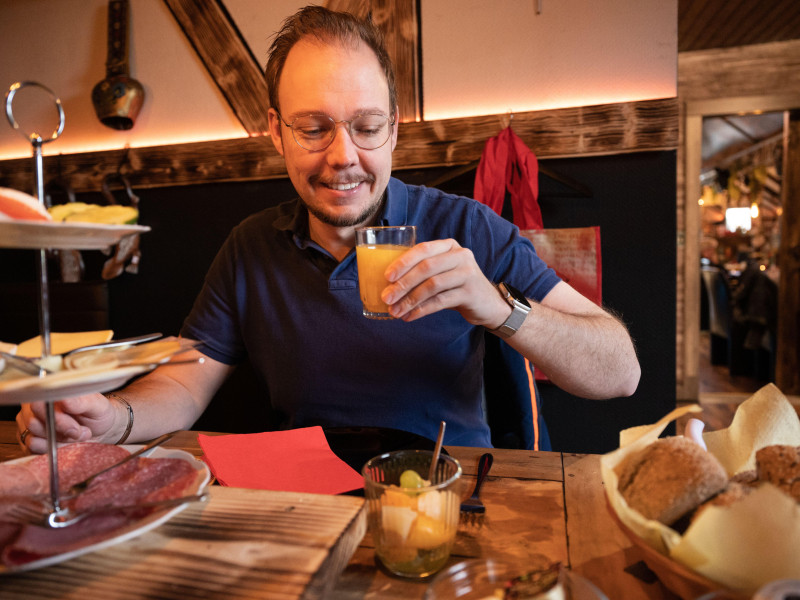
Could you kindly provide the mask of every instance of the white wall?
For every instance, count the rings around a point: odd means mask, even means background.
[[[443,0],[423,1],[421,13],[423,59],[424,119],[429,120],[458,116],[503,113],[672,97],[677,94],[677,1],[670,0],[541,0],[542,12],[536,15],[537,0]]]
[[[587,0],[542,0],[543,14],[534,14],[535,0],[423,0],[421,9],[423,54],[424,117],[429,119],[675,96],[677,75],[677,0],[608,0],[598,3]],[[44,155],[242,137],[245,133],[162,0],[131,0],[130,75],[145,85],[146,101],[133,130],[119,133],[98,123],[89,96],[94,85],[105,77],[107,0],[0,0],[0,88],[5,92],[15,81],[35,80],[49,87],[63,100],[67,123],[61,139],[44,146]],[[308,2],[293,0],[225,0],[225,5],[260,64],[264,63],[272,34],[287,15]],[[19,93],[13,107],[27,122],[44,123],[37,127],[43,135],[55,127],[55,112],[50,108],[36,115],[34,93]],[[31,156],[30,144],[3,119],[0,123],[0,160]]]

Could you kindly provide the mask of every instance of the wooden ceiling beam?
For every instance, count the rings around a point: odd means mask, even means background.
[[[220,0],[164,0],[164,1],[247,133],[251,136],[267,135],[268,130],[268,87],[261,68]]]
[[[328,0],[324,5],[331,10],[349,12],[361,18],[371,15],[374,23],[383,33],[385,46],[394,65],[400,117],[401,122],[421,120],[421,96],[418,18],[416,0]]]

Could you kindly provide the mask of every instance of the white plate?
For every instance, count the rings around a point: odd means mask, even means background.
[[[64,553],[50,556],[21,565],[12,567],[0,565],[0,575],[32,570],[54,565],[79,556],[118,544],[144,533],[162,524],[187,507],[189,503],[155,512],[135,522],[115,530],[109,531],[106,538],[81,548]],[[188,461],[197,471],[197,478],[194,487],[185,491],[186,495],[201,493],[210,481],[210,472],[204,461],[197,459],[189,453],[181,450],[158,447],[146,454],[152,458],[176,458]],[[19,459],[8,461],[8,464],[24,462],[34,458],[30,456]],[[122,446],[131,452],[140,449],[140,445]]]
[[[89,393],[110,391],[118,388],[135,376],[153,369],[151,365],[138,365],[113,368],[106,366],[82,369],[64,370],[42,377],[28,375],[11,379],[0,380],[0,405],[11,405],[39,401],[56,401]]]
[[[11,220],[0,222],[0,248],[34,249],[51,248],[89,250],[95,249],[102,250],[117,243],[126,236],[150,231],[150,227],[138,225],[109,225],[86,223],[75,223]]]
[[[196,347],[197,343],[193,341],[179,338],[164,338],[138,344],[96,349],[76,352],[65,357],[63,363],[64,368],[74,370],[81,369],[104,368],[108,369],[119,367],[142,364],[154,364],[165,363],[175,356]]]

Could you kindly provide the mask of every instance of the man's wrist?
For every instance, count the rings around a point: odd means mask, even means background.
[[[531,306],[529,302],[521,292],[509,284],[502,282],[496,285],[496,289],[503,300],[510,309],[510,312],[504,322],[496,328],[491,330],[494,334],[504,339],[512,337],[520,328],[531,310]]]
[[[134,422],[134,411],[129,401],[122,396],[114,392],[110,392],[112,393],[104,394],[109,401],[114,400],[121,404],[124,410],[125,416],[125,428],[121,436],[115,444],[120,445],[126,441],[130,435]]]

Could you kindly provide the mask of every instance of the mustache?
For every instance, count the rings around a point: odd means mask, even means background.
[[[352,175],[333,177],[324,177],[320,176],[312,177],[312,182],[328,186],[337,185],[357,184],[362,183],[374,183],[376,177],[366,174],[350,174]]]

